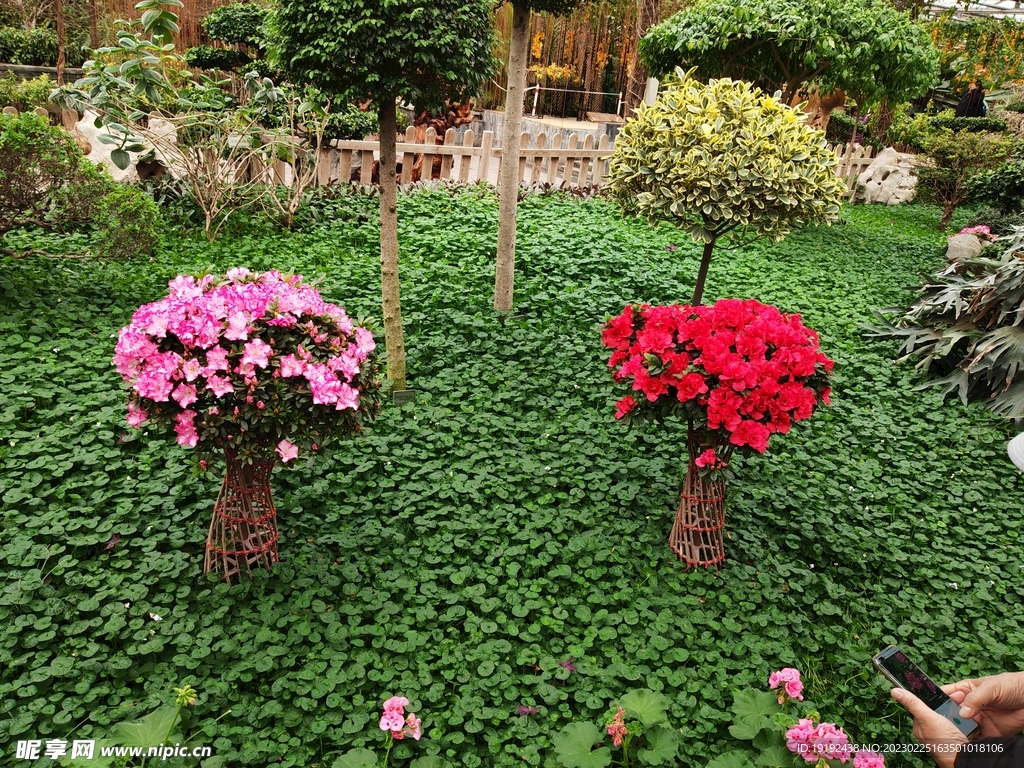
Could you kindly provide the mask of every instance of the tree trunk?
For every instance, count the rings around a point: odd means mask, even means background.
[[[401,314],[399,270],[399,249],[397,225],[396,133],[397,129],[395,97],[387,96],[379,100],[380,154],[379,172],[381,185],[380,204],[380,230],[382,297],[387,365],[387,376],[392,382],[393,390],[406,390],[406,361]]]
[[[649,74],[638,54],[634,59],[626,90],[623,117],[627,119],[642,101],[645,93],[647,80]],[[637,26],[636,30],[638,43],[652,26],[658,23],[660,19],[660,0],[637,0],[638,8]]]
[[[89,9],[90,46],[94,50],[99,48],[98,17],[99,12],[97,5],[99,0],[90,0]]]
[[[55,9],[57,41],[58,49],[56,64],[56,81],[58,86],[64,85],[65,49],[66,44],[65,23],[63,9],[62,0],[55,0]]]
[[[529,44],[529,28],[531,12],[528,6],[514,2],[511,35],[499,185],[499,225],[495,281],[494,310],[505,313],[512,309],[513,303],[517,203],[519,187],[518,173],[521,126]]]
[[[686,568],[701,566],[706,568],[720,567],[725,558],[724,535],[726,483],[723,479],[713,480],[701,476],[694,459],[705,449],[692,427],[688,431],[688,462],[686,475],[669,540],[670,546],[680,559],[686,563]]]
[[[703,251],[702,258],[692,299],[691,306],[699,306],[702,300],[704,288],[715,242],[717,238],[717,234],[713,234],[710,242],[705,243]]]

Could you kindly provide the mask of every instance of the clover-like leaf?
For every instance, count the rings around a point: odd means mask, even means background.
[[[410,763],[409,768],[451,768],[452,764],[440,756],[433,755],[429,756],[423,756],[416,759]]]
[[[594,750],[593,746],[602,739],[602,733],[595,724],[588,722],[576,722],[568,725],[553,737],[552,741],[558,761],[566,768],[604,768],[610,764],[612,759],[610,749],[604,747]]]
[[[620,699],[619,705],[623,707],[628,715],[640,721],[645,728],[666,723],[669,701],[664,695],[647,689],[638,689],[628,693]]]

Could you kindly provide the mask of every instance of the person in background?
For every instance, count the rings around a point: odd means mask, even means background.
[[[956,109],[956,117],[980,117],[985,115],[987,111],[984,100],[985,93],[978,80],[974,79],[969,85],[968,90],[961,100]]]
[[[911,692],[901,689],[892,689],[891,694],[914,718],[913,734],[921,744],[926,745],[939,768],[1024,768],[1024,692],[1024,672],[1012,672],[960,682],[943,686],[943,690],[960,706],[960,715],[978,721],[980,728],[969,749],[965,749],[966,737],[949,720],[935,712]]]

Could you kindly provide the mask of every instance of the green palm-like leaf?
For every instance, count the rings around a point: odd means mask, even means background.
[[[330,768],[376,768],[377,764],[377,758],[375,753],[369,749],[361,748],[357,748],[349,751],[335,760]]]
[[[667,722],[668,699],[662,694],[646,689],[638,689],[628,693],[621,698],[618,704],[626,710],[627,715],[640,721],[645,728],[663,724]]]
[[[773,745],[762,750],[761,753],[755,761],[756,765],[762,768],[792,768],[794,761],[794,754],[788,750],[785,746]]]
[[[656,766],[663,765],[673,760],[677,754],[679,743],[679,733],[669,728],[658,726],[645,731],[643,735],[645,747],[638,750],[637,755],[640,762],[645,765]]]
[[[742,750],[736,750],[724,754],[713,760],[707,764],[706,768],[755,768],[749,757],[748,753]]]
[[[602,739],[602,732],[591,722],[577,722],[564,727],[552,740],[557,758],[564,768],[606,768],[612,761],[611,750],[605,747],[594,750],[593,746]]]

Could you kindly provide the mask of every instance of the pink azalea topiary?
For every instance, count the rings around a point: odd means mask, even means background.
[[[292,462],[307,446],[324,444],[329,437],[358,431],[379,410],[379,371],[372,332],[355,324],[340,307],[327,302],[299,276],[285,276],[274,270],[260,274],[236,267],[223,276],[180,276],[171,281],[167,297],[140,307],[118,336],[113,363],[130,387],[127,424],[137,428],[148,423],[172,428],[180,446],[278,455],[283,462]]]

